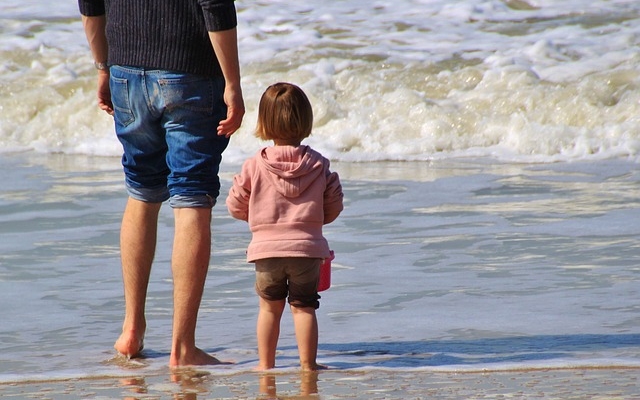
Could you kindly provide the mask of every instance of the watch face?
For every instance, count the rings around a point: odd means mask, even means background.
[[[95,68],[99,70],[107,70],[108,68],[108,67],[107,63],[103,62],[94,62]]]

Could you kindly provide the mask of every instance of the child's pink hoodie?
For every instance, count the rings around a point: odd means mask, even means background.
[[[326,258],[330,256],[328,244],[322,233],[323,225],[334,221],[343,209],[343,194],[338,174],[329,170],[330,161],[308,146],[276,146],[263,148],[252,158],[244,162],[240,175],[234,176],[233,184],[226,201],[230,214],[235,218],[248,221],[253,237],[247,251],[247,261],[252,262],[260,259],[278,257],[295,257]]]

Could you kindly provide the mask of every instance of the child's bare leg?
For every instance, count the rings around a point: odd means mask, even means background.
[[[275,367],[275,358],[280,329],[280,322],[283,312],[285,304],[285,299],[281,300],[271,301],[264,299],[260,297],[260,307],[257,322],[257,336],[259,359],[259,364],[256,370],[267,370]]]
[[[299,307],[291,306],[300,360],[301,369],[307,371],[311,371],[325,368],[316,363],[318,340],[318,325],[314,307]]]

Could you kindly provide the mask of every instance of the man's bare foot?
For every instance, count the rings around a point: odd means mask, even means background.
[[[144,337],[144,333],[138,335],[134,330],[123,332],[115,343],[114,347],[118,353],[122,354],[128,358],[134,358],[139,356],[144,347],[143,343]]]
[[[228,363],[224,363],[219,360],[215,357],[210,355],[204,351],[196,347],[193,351],[185,352],[179,355],[172,353],[170,359],[169,367],[181,367],[203,365],[209,365],[230,364]]]

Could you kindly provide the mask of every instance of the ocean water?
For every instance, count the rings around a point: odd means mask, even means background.
[[[441,0],[375,0],[369,8],[354,0],[296,2],[274,0],[253,2],[236,1],[239,14],[239,44],[247,109],[246,119],[225,159],[239,163],[261,145],[253,136],[258,99],[268,84],[285,79],[301,85],[311,98],[315,113],[315,131],[309,142],[334,160],[349,161],[395,160],[428,160],[454,157],[485,156],[507,161],[543,162],[621,157],[638,160],[640,60],[638,48],[640,8],[637,1],[607,0],[466,0],[453,2]],[[95,107],[95,75],[74,0],[63,0],[51,8],[36,0],[2,0],[0,24],[0,150],[119,156],[119,145],[113,140],[111,120]]]
[[[331,289],[323,293],[319,312],[320,336],[319,361],[338,371],[468,372],[583,367],[640,367],[640,89],[640,3],[633,1],[508,1],[379,0],[366,7],[356,0],[291,2],[272,0],[257,2],[238,1],[239,39],[247,113],[242,129],[234,135],[222,167],[223,194],[242,161],[264,144],[252,136],[259,97],[268,84],[285,79],[303,86],[314,104],[315,128],[307,142],[328,156],[343,182],[346,208],[340,218],[324,230],[336,254]],[[112,345],[120,330],[123,309],[118,243],[120,217],[126,199],[111,120],[96,108],[93,66],[74,1],[64,0],[49,8],[39,1],[1,1],[0,12],[0,170],[4,171],[0,199],[0,383],[164,371],[168,362],[171,327],[171,277],[169,267],[173,220],[168,206],[161,213],[158,252],[149,291],[145,359],[125,362],[114,357]],[[257,307],[252,269],[243,259],[249,235],[246,225],[229,217],[222,202],[214,208],[212,260],[197,331],[199,345],[234,364],[215,368],[217,375],[249,371],[256,364],[255,321]],[[278,358],[282,370],[295,369],[298,358],[288,312],[284,318]]]

